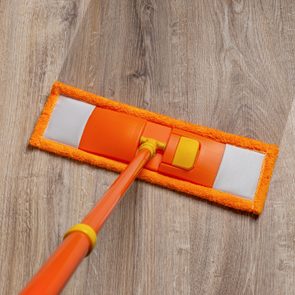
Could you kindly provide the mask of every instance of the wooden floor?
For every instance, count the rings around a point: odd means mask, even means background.
[[[62,294],[116,294],[155,295],[160,294],[295,294],[295,105],[293,101],[295,90],[295,3],[291,0],[233,1],[169,0],[61,0],[57,1],[39,0],[1,0],[0,5],[0,133],[1,164],[0,169],[0,294],[17,294],[61,240],[66,229],[79,221],[115,178],[115,174],[51,155],[28,147],[28,140],[54,80],[59,80],[116,100],[192,122],[255,138],[280,145],[280,153],[264,212],[258,219],[174,192],[141,182],[135,183],[103,228],[95,251],[82,264]]]

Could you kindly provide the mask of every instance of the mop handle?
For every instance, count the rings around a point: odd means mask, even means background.
[[[66,233],[63,241],[52,255],[28,284],[20,294],[59,294],[84,257],[88,255],[94,247],[96,240],[96,235],[112,211],[144,166],[155,153],[157,148],[165,149],[163,144],[151,139],[142,138],[140,146],[136,155],[123,172],[119,176],[92,210],[88,214],[81,223],[74,226]]]

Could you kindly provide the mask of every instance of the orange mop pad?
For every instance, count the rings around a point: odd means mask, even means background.
[[[156,155],[147,163],[138,177],[145,181],[208,200],[233,208],[257,214],[262,212],[275,162],[278,152],[277,146],[255,140],[192,124],[104,98],[56,81],[30,140],[30,144],[41,149],[90,164],[117,172],[121,172],[134,157],[140,142],[146,138],[153,138],[163,144],[163,149],[157,151]]]

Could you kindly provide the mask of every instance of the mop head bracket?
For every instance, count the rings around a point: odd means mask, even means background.
[[[156,139],[151,138],[147,138],[143,136],[141,136],[140,141],[140,145],[138,150],[147,149],[150,151],[152,157],[155,155],[157,150],[164,150],[166,146],[166,143],[161,142],[156,140]]]

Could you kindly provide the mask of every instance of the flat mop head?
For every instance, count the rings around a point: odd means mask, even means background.
[[[117,172],[121,172],[134,157],[141,140],[145,138],[153,138],[162,143],[165,147],[164,151],[159,151],[148,163],[138,177],[145,181],[215,202],[236,209],[258,214],[262,212],[278,150],[276,145],[268,144],[255,140],[192,124],[107,99],[64,84],[57,81],[53,86],[49,97],[30,140],[30,144],[41,149],[90,164]]]

